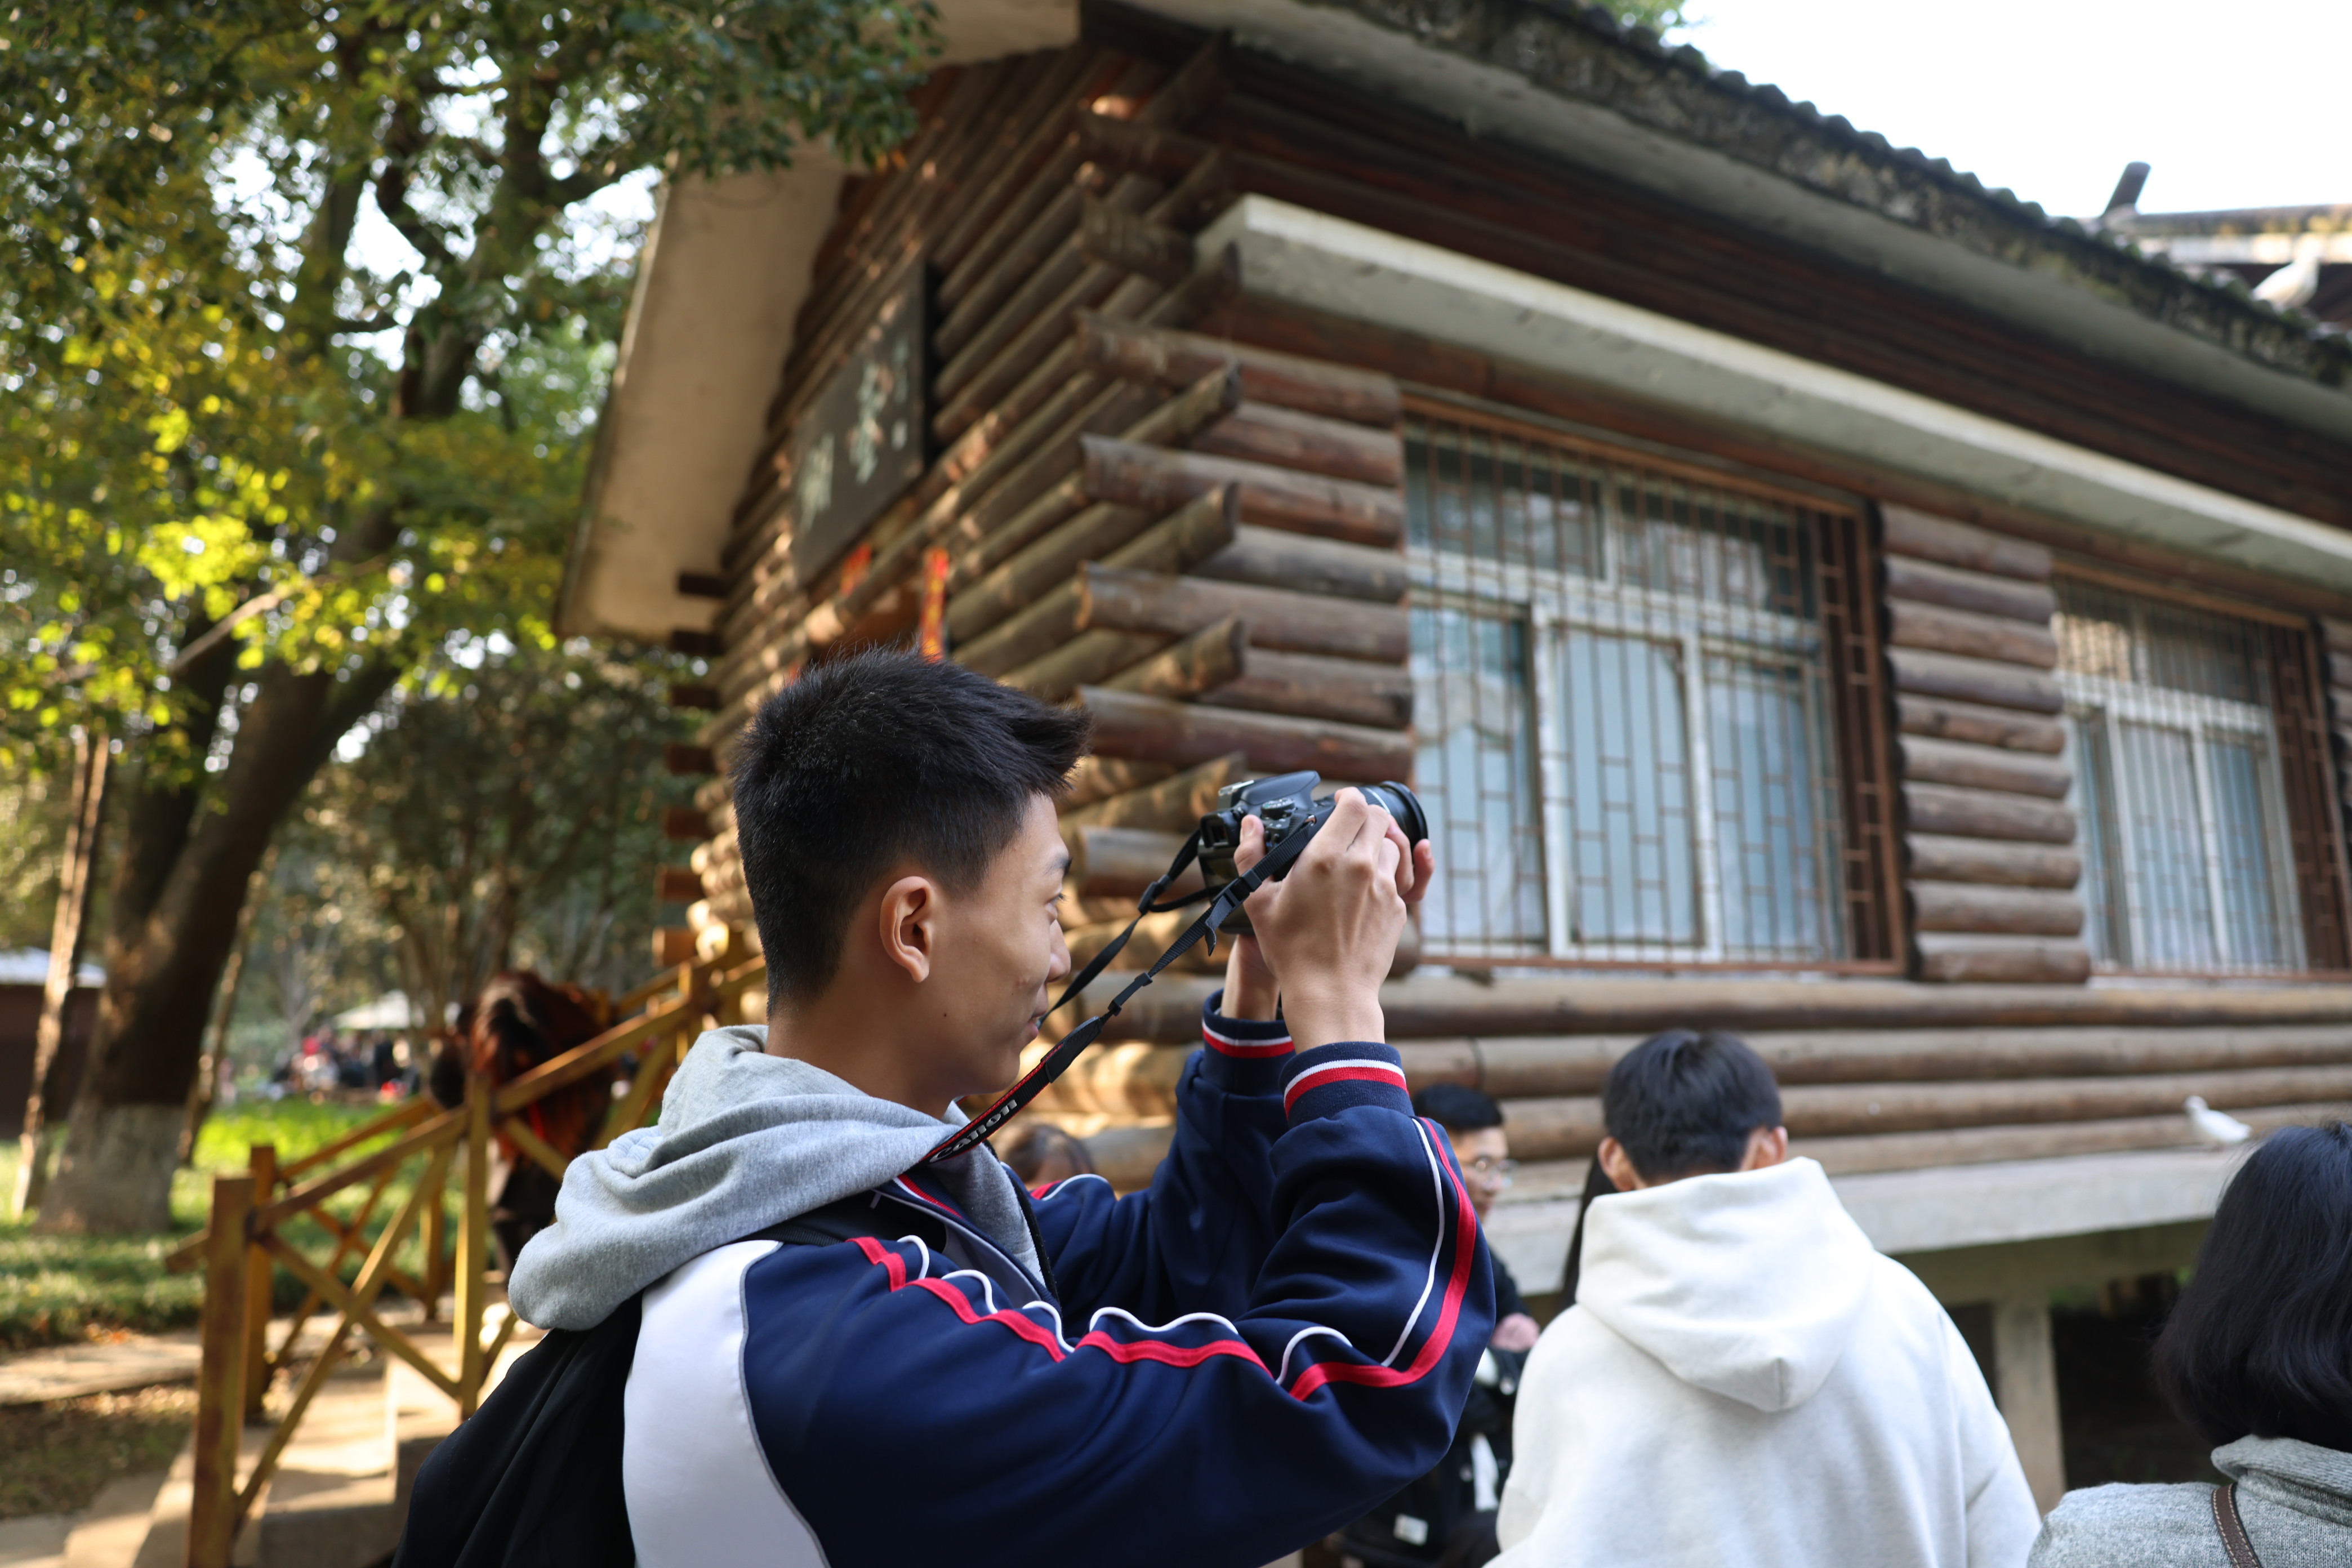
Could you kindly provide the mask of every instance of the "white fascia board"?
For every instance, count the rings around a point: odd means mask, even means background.
[[[1461,346],[1818,452],[1900,472],[1990,500],[2245,567],[2352,591],[2352,533],[2055,439],[1890,385],[1555,282],[1276,200],[1252,195],[1238,202],[1198,238],[1203,258],[1237,246],[1249,293]]]
[[[1832,1183],[1842,1204],[1879,1252],[1894,1256],[2026,1242],[2209,1219],[2239,1158],[2233,1152],[2184,1150],[2091,1155],[1836,1176]],[[1483,1227],[1490,1244],[1524,1289],[1545,1290],[1560,1277],[1580,1204],[1575,1197],[1499,1205]]]

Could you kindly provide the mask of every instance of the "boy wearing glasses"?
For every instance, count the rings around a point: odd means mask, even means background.
[[[1450,1561],[1482,1533],[1491,1539],[1501,1488],[1511,1463],[1511,1426],[1520,1370],[1540,1331],[1499,1256],[1493,1260],[1496,1321],[1452,1447],[1437,1468],[1349,1528],[1342,1536],[1343,1561],[1368,1568],[1399,1568]],[[1467,1195],[1482,1226],[1516,1172],[1498,1102],[1478,1089],[1442,1082],[1425,1087],[1412,1097],[1415,1114],[1444,1130],[1463,1173]]]

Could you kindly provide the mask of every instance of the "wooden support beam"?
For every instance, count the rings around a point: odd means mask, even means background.
[[[1890,645],[1992,660],[2043,670],[2054,668],[2059,657],[2055,637],[2047,626],[2035,626],[2000,616],[1892,599],[1886,605]]]
[[[2053,556],[2047,547],[1900,505],[1887,504],[1881,507],[1884,522],[1883,548],[1888,555],[1901,555],[2026,581],[2047,582],[2053,574]]]
[[[1355,544],[1242,523],[1232,545],[1191,568],[1192,575],[1393,605],[1402,601],[1409,585],[1402,557],[1392,549]]]
[[[1272,464],[1276,467],[1394,489],[1402,486],[1405,472],[1402,435],[1272,405],[1247,402],[1202,432],[1192,444],[1195,451]]]
[[[1401,396],[1396,381],[1386,374],[1231,342],[1219,338],[1134,321],[1113,321],[1091,311],[1080,313],[1076,325],[1079,363],[1096,374],[1174,385],[1188,384],[1216,365],[1237,365],[1247,401],[1384,429],[1393,429],[1402,420]]]
[[[1193,698],[1239,679],[1248,668],[1247,626],[1236,617],[1227,617],[1101,682],[1109,689],[1174,700]]]
[[[1236,616],[1249,624],[1253,647],[1401,663],[1409,653],[1409,623],[1404,610],[1307,594],[1180,577],[1102,564],[1085,567],[1079,576],[1074,625],[1079,629],[1188,635],[1217,621]]]
[[[1892,646],[1886,655],[1898,692],[2049,715],[2062,713],[2065,701],[2057,679],[2045,671],[1999,661]]]
[[[2052,844],[2073,844],[2077,832],[2074,813],[2064,805],[1978,789],[1907,782],[1902,786],[1908,827],[1915,832],[1966,837],[2019,840]]]
[[[1255,649],[1248,652],[1244,669],[1237,678],[1207,692],[1201,700],[1204,705],[1324,720],[1391,730],[1404,730],[1412,722],[1413,691],[1411,673],[1401,665]]]
[[[656,928],[652,932],[651,955],[655,966],[659,969],[670,969],[694,962],[697,955],[698,932],[690,926]]]
[[[1218,792],[1232,783],[1250,777],[1246,757],[1236,752],[1182,771],[1151,785],[1063,814],[1060,823],[1065,832],[1095,826],[1186,834],[1198,826],[1201,818],[1217,808]]]
[[[1134,898],[1167,871],[1182,844],[1182,834],[1079,824],[1063,834],[1074,858],[1068,878],[1087,898]],[[1196,863],[1169,890],[1170,897],[1198,889],[1202,883]],[[1197,1039],[1199,998],[1193,997],[1194,1035]]]
[[[727,581],[723,576],[716,574],[681,571],[676,576],[676,592],[682,596],[722,600],[727,595]]]
[[[2056,1507],[2066,1489],[2063,1444],[2049,1295],[2045,1290],[2033,1295],[1997,1300],[1992,1304],[1995,1397],[2039,1510],[2045,1515]]]
[[[672,841],[699,841],[710,837],[710,828],[706,814],[696,806],[673,805],[662,808],[662,828],[664,838]]]
[[[671,742],[664,746],[664,764],[666,772],[674,776],[696,776],[714,774],[719,771],[711,748]]]
[[[699,874],[688,867],[666,866],[657,868],[656,876],[656,891],[658,901],[691,903],[703,898],[705,889]]]
[[[1319,477],[1255,462],[1188,452],[1097,437],[1083,437],[1085,490],[1095,498],[1152,510],[1166,510],[1207,490],[1227,484],[1239,486],[1243,518],[1266,526],[1359,543],[1392,547],[1402,541],[1404,502],[1400,489]]]
[[[1214,144],[1166,128],[1104,115],[1079,104],[1072,112],[1072,127],[1079,153],[1090,162],[1143,174],[1162,181],[1176,180],[1212,153]]]
[[[1919,782],[1951,784],[2056,799],[2064,798],[2074,782],[2070,764],[2055,757],[1966,742],[1907,735],[1899,735],[1897,743],[1906,779]]]
[[[2028,842],[1990,840],[1920,833],[1906,838],[1909,875],[1920,879],[2063,889],[2074,889],[2081,878],[2082,858],[2076,849]]]
[[[1094,684],[1144,659],[1168,645],[1171,639],[1163,634],[1091,630],[1079,633],[1055,649],[1003,674],[1001,682],[1023,689],[1049,701],[1060,702],[1082,686]],[[1103,759],[1129,766],[1150,766],[1129,759]]]
[[[1374,781],[1403,777],[1411,769],[1412,751],[1409,736],[1366,727],[1282,718],[1173,702],[1088,686],[1078,692],[1079,702],[1095,716],[1095,747],[1100,752],[1189,765],[1235,752],[1247,755],[1255,765],[1273,773],[1311,769],[1335,780]]]
[[[1102,563],[1083,564],[1080,573],[1121,568],[1139,573],[1176,573],[1224,549],[1234,539],[1237,505],[1230,490],[1194,497],[1140,534],[1108,552]],[[1067,583],[953,652],[959,663],[992,676],[1040,658],[1084,628],[1078,621],[1083,598],[1080,583]],[[1149,648],[1111,668],[1122,668]]]
[[[669,706],[676,709],[694,710],[716,710],[722,706],[721,693],[715,685],[698,683],[674,683],[668,688],[667,698]]]
[[[1885,559],[1886,596],[2011,619],[2046,628],[2056,611],[2055,591],[2046,583],[2028,582],[1890,553]]]
[[[1070,774],[1068,788],[1059,804],[1066,811],[1152,784],[1171,775],[1175,770],[1164,764],[1097,757],[1091,754],[1080,760]]]
[[[1914,910],[1914,929],[1920,931],[2000,933],[2072,937],[2080,934],[2084,918],[2084,903],[2072,891],[1932,880],[1914,880],[1906,885]]]
[[[1089,196],[1083,204],[1078,236],[1078,251],[1088,261],[1148,278],[1171,287],[1189,278],[1193,270],[1193,246],[1191,237]]]
[[[720,638],[716,632],[688,628],[676,628],[669,634],[668,646],[672,651],[688,657],[718,658],[725,651]]]
[[[1897,725],[1901,732],[2054,755],[2064,749],[2064,728],[2059,721],[2020,712],[2014,710],[1904,693],[1896,697]]]

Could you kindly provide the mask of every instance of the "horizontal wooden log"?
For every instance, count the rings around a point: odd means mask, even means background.
[[[2082,858],[2076,849],[2028,842],[1990,840],[1913,833],[1905,841],[1909,874],[1920,879],[2063,889],[2074,889],[2081,878]]]
[[[2054,755],[2064,749],[2064,728],[2058,720],[1999,708],[1902,692],[1896,698],[1897,724],[1901,732]]]
[[[1305,474],[1268,465],[1095,437],[1084,437],[1084,481],[1087,493],[1099,500],[1150,509],[1167,509],[1224,483],[1240,487],[1243,519],[1266,526],[1366,544],[1393,546],[1402,539],[1403,508],[1401,490]]]
[[[1190,237],[1090,196],[1083,205],[1078,237],[1078,251],[1088,261],[1147,277],[1171,286],[1185,280],[1193,271],[1193,245]]]
[[[2047,715],[2062,713],[2065,701],[2057,679],[2047,672],[2008,663],[1903,647],[1888,647],[1887,658],[1897,691]]]
[[[657,868],[655,879],[656,899],[660,901],[689,903],[699,900],[705,895],[700,876],[691,868],[685,867],[667,866]]]
[[[2056,611],[2055,593],[2047,583],[2029,582],[1890,553],[1885,558],[1885,593],[1890,599],[1906,600],[2011,619],[2046,628]]]
[[[1192,444],[1195,451],[1262,462],[1286,468],[1391,488],[1403,483],[1403,446],[1401,434],[1268,405],[1246,403],[1202,432]]]
[[[1171,774],[1169,778],[1129,793],[1062,813],[1060,821],[1065,833],[1075,827],[1097,826],[1187,834],[1198,826],[1201,817],[1216,809],[1219,790],[1250,775],[1245,756],[1236,752]]]
[[[1780,1084],[1972,1081],[2233,1070],[2257,1068],[2352,1066],[2352,1039],[2336,1025],[2257,1027],[1822,1030],[1748,1032],[1741,1037],[1770,1066]],[[1598,1093],[1614,1062],[1645,1037],[1638,1033],[1581,1036],[1492,1037],[1402,1042],[1397,1047],[1414,1088],[1440,1080],[1463,1083],[1500,1098]]]
[[[2188,1095],[2200,1095],[2214,1108],[2352,1099],[2352,1065],[1965,1083],[1887,1083],[1791,1087],[1783,1090],[1784,1116],[1792,1134],[1825,1136],[1977,1125],[2075,1121],[2105,1118],[2179,1114]]]
[[[1089,756],[1081,759],[1070,774],[1068,787],[1060,804],[1066,810],[1158,782],[1174,772],[1168,765]]]
[[[1082,686],[1096,684],[1166,647],[1173,639],[1165,634],[1096,630],[1080,632],[1057,647],[998,677],[1002,683],[1027,691],[1047,701],[1061,702]],[[1107,759],[1140,766],[1129,759]]]
[[[1213,494],[1193,499],[1129,542],[1110,552],[1100,563],[1087,563],[1082,572],[1102,569],[1148,574],[1176,573],[1224,549],[1234,539],[1234,507],[1230,494]],[[1041,657],[1087,626],[1080,621],[1084,576],[1077,582],[1066,583],[954,653],[958,661],[982,673],[995,675]],[[1127,627],[1113,629],[1150,630],[1159,628]]]
[[[1670,979],[1600,979],[1500,973],[1491,985],[1464,978],[1421,975],[1382,987],[1381,999],[1391,1040],[1517,1035],[1648,1034],[1668,1027],[1720,1028],[1734,1032],[2090,1026],[2140,1030],[2188,1026],[2352,1026],[2352,986],[2094,988],[2034,984],[1939,984],[1891,980],[1783,981],[1682,976]],[[1199,1009],[1209,987],[1154,987],[1129,1002],[1108,1038],[1177,1041],[1197,1037]],[[1090,991],[1087,1011],[1097,1011],[1110,994]],[[1947,935],[1934,940],[1958,943],[1970,939]]]
[[[1409,652],[1409,624],[1403,609],[1281,590],[1192,579],[1089,563],[1078,575],[1076,628],[1186,635],[1222,619],[1237,616],[1249,624],[1252,647],[1402,663]]]
[[[2088,949],[2078,940],[1923,932],[1915,937],[1920,979],[1928,983],[2079,985],[2088,980],[2092,965]]]
[[[1112,502],[1097,502],[1024,547],[985,574],[961,585],[951,580],[947,625],[951,641],[970,640],[1068,577],[1081,562],[1108,558],[1167,514]],[[1193,498],[1177,515],[1200,508],[1221,510],[1226,514],[1223,533],[1230,541],[1238,523],[1238,492],[1228,487]]]
[[[697,776],[718,773],[718,766],[710,747],[675,742],[665,743],[663,753],[665,772],[673,776]]]
[[[1884,522],[1883,546],[1887,555],[1903,555],[2025,581],[2046,582],[2053,574],[2053,554],[2047,547],[1899,505],[1887,504],[1881,507]]]
[[[1958,785],[2055,799],[2064,798],[2073,784],[2072,767],[2057,757],[1969,743],[1904,734],[1897,739],[1906,778],[1918,782]]]
[[[1184,841],[1181,834],[1081,825],[1063,834],[1074,858],[1067,877],[1087,897],[1136,897],[1167,871]],[[1171,896],[1197,889],[1202,885],[1197,863],[1170,890]],[[1197,1039],[1200,997],[1192,997],[1193,1021],[1191,1037]]]
[[[1906,783],[1902,786],[1908,829],[1913,832],[1957,837],[2063,844],[2074,842],[2077,821],[2071,807],[2014,795],[1946,785]]]
[[[1232,545],[1192,568],[1192,575],[1395,605],[1404,597],[1409,586],[1402,557],[1393,549],[1349,543],[1243,523]]]
[[[663,808],[662,820],[663,837],[672,841],[698,841],[709,836],[710,830],[708,817],[702,810],[691,805],[669,805]]]
[[[1392,428],[1402,421],[1402,401],[1396,381],[1386,374],[1234,343],[1206,335],[1108,319],[1085,311],[1077,320],[1078,363],[1093,373],[1169,384],[1187,384],[1217,365],[1233,364],[1240,368],[1246,400],[1383,428]]]
[[[1248,668],[1247,627],[1239,618],[1228,617],[1176,643],[1100,683],[1108,688],[1174,700],[1191,699],[1239,679]],[[1296,656],[1261,655],[1261,658]]]
[[[676,683],[669,686],[667,695],[668,705],[674,709],[692,710],[713,710],[720,707],[721,698],[717,687],[703,683]]]
[[[1277,717],[1167,701],[1096,687],[1081,688],[1077,700],[1095,718],[1094,746],[1098,752],[1190,765],[1231,752],[1244,753],[1255,766],[1273,773],[1311,769],[1339,781],[1402,779],[1412,768],[1412,747],[1408,736],[1367,727]]]
[[[1914,930],[1924,932],[1970,932],[2073,937],[2080,933],[2084,917],[2084,903],[2073,891],[1920,879],[1906,884],[1914,913]]]
[[[2003,617],[1917,603],[1889,601],[1886,607],[1888,642],[1894,646],[1987,659],[2046,670],[2056,668],[2058,655],[2055,637],[2049,628]]]
[[[1161,126],[1101,114],[1081,106],[1073,111],[1072,126],[1080,153],[1088,161],[1144,174],[1163,182],[1177,180],[1211,153],[1213,144]]]
[[[1218,146],[1180,179],[1168,194],[1146,211],[1146,219],[1158,227],[1191,236],[1232,205],[1238,195],[1234,161],[1226,148]]]
[[[1087,964],[1133,922],[1134,931],[1118,955],[1109,962],[1106,973],[1122,973],[1148,968],[1158,960],[1170,943],[1200,914],[1197,909],[1161,911],[1138,918],[1131,912],[1116,920],[1068,929],[1065,935],[1073,965]],[[1222,973],[1226,966],[1224,951],[1211,956],[1203,944],[1196,943],[1165,973]]]
[[[1410,672],[1401,666],[1353,659],[1249,649],[1241,674],[1210,690],[1201,700],[1204,705],[1327,720],[1401,731],[1410,726],[1413,710],[1413,689]]]

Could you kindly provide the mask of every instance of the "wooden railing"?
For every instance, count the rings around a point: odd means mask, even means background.
[[[624,997],[615,1011],[634,1013],[600,1036],[501,1087],[471,1076],[462,1105],[446,1110],[421,1095],[282,1167],[271,1145],[255,1145],[247,1172],[214,1177],[209,1225],[166,1260],[175,1269],[201,1267],[205,1273],[192,1500],[184,1559],[189,1568],[229,1568],[234,1543],[325,1381],[361,1333],[450,1398],[459,1417],[472,1414],[520,1320],[508,1311],[485,1339],[490,1305],[489,1160],[494,1135],[560,1177],[569,1162],[520,1115],[527,1107],[635,1054],[637,1068],[593,1145],[599,1148],[646,1120],[698,1033],[740,1017],[740,998],[766,984],[763,961],[732,952],[680,966]],[[239,1476],[242,1433],[248,1422],[266,1422],[265,1396],[278,1372],[293,1373],[303,1331],[322,1309],[338,1315],[252,1465]],[[454,1289],[448,1367],[428,1352],[417,1331],[387,1324],[377,1305],[387,1288],[423,1306],[426,1324],[437,1319],[442,1297]],[[271,1346],[272,1277],[282,1268],[305,1289],[301,1303]],[[404,1173],[416,1178],[372,1241],[366,1230]],[[348,1219],[330,1211],[327,1202],[364,1184],[364,1195]],[[396,1262],[415,1235],[422,1264],[412,1273]],[[453,1173],[459,1189],[454,1239],[446,1199]],[[362,1258],[348,1284],[340,1271],[354,1255]],[[318,1227],[306,1239],[298,1220]]]

